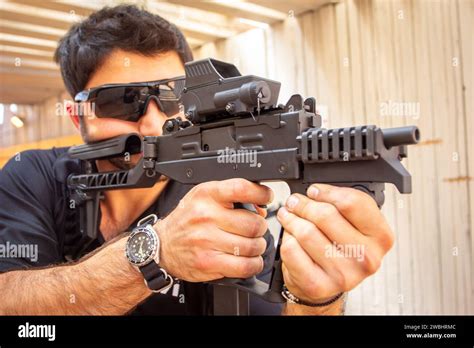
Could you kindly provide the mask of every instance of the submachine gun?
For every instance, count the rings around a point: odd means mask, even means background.
[[[329,129],[321,128],[321,118],[316,111],[316,100],[312,98],[303,99],[301,95],[293,95],[284,106],[277,104],[281,83],[252,75],[242,76],[234,65],[212,59],[205,59],[185,64],[185,85],[180,94],[185,118],[175,118],[165,121],[162,136],[146,136],[143,140],[135,133],[95,143],[72,147],[69,152],[70,157],[82,160],[84,173],[68,176],[68,187],[79,204],[80,227],[85,237],[91,240],[97,239],[99,202],[101,191],[153,186],[162,175],[185,184],[197,184],[209,181],[241,177],[254,182],[283,181],[287,183],[292,193],[304,193],[311,183],[320,183],[357,188],[369,194],[381,208],[383,203],[385,182],[394,184],[400,193],[411,193],[411,176],[400,161],[407,156],[407,145],[419,142],[419,130],[415,126],[381,129],[374,125],[368,125]],[[249,313],[249,292],[271,302],[284,302],[281,292],[283,283],[279,247],[283,233],[280,231],[271,280],[268,284],[257,279],[221,279],[214,282],[214,314],[237,314],[244,315]],[[131,169],[112,172],[94,172],[94,160],[121,156],[125,154],[143,153],[139,163]],[[241,160],[251,154],[257,161]]]

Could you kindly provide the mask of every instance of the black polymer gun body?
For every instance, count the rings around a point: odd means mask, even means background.
[[[169,119],[164,125],[162,136],[148,136],[141,140],[137,134],[126,135],[98,143],[71,148],[70,156],[84,160],[84,173],[70,176],[68,180],[69,189],[81,201],[83,233],[91,239],[97,236],[97,210],[100,191],[153,186],[161,174],[180,183],[197,184],[208,181],[241,178],[256,182],[271,181],[286,181],[292,193],[305,193],[308,186],[315,182],[357,188],[369,194],[377,203],[380,208],[383,204],[385,183],[393,183],[400,193],[411,193],[411,176],[400,161],[407,156],[407,145],[419,142],[419,130],[416,126],[382,129],[374,125],[351,126],[343,128],[327,129],[321,128],[321,118],[316,112],[316,102],[314,98],[303,99],[301,95],[293,95],[285,105],[278,104],[279,82],[251,75],[242,76],[234,65],[211,59],[206,59],[185,64],[186,83],[181,93],[181,101],[184,108],[184,118]],[[282,302],[281,291],[282,282],[280,261],[277,253],[272,281],[269,285],[255,279],[239,280],[223,280],[221,284],[229,284],[241,290],[252,292],[271,302]],[[104,173],[94,173],[90,161],[141,152],[143,156],[138,164],[130,170]]]

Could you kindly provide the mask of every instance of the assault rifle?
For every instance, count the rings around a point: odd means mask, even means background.
[[[180,94],[185,118],[171,118],[164,123],[162,136],[146,136],[143,140],[135,133],[99,142],[74,147],[69,150],[70,157],[82,160],[84,173],[71,175],[67,183],[80,208],[80,224],[82,232],[91,240],[97,239],[98,229],[98,208],[101,191],[153,186],[161,175],[185,184],[197,184],[213,180],[223,180],[231,178],[244,178],[254,182],[286,181],[292,193],[304,193],[311,183],[325,183],[356,188],[369,194],[381,208],[384,201],[384,183],[393,183],[400,193],[411,193],[411,177],[400,161],[407,156],[407,145],[418,143],[420,131],[415,126],[381,129],[374,125],[367,125],[330,129],[321,128],[321,118],[316,111],[316,102],[314,98],[303,99],[301,95],[293,95],[284,106],[277,103],[281,83],[252,75],[242,76],[234,65],[212,59],[205,59],[185,64],[185,84]],[[282,233],[280,233],[270,284],[255,279],[224,279],[215,281],[214,314],[248,314],[248,293],[253,293],[270,302],[284,302],[281,295],[282,285],[281,262],[278,251]],[[112,172],[94,172],[94,160],[143,153],[140,162],[132,169]],[[242,155],[252,158],[257,160],[242,160]]]

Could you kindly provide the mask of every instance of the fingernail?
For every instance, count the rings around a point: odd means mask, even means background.
[[[274,194],[273,190],[270,189],[271,197],[268,203],[266,204],[271,204],[273,202],[274,198]]]
[[[278,212],[278,216],[282,219],[285,219],[288,214],[288,212],[286,208],[282,207],[283,208],[280,208]]]
[[[314,186],[310,186],[307,193],[308,195],[308,197],[312,198],[316,198],[319,192],[319,190]]]
[[[295,208],[298,203],[298,198],[296,196],[292,195],[287,199],[286,205],[291,211],[294,207]]]

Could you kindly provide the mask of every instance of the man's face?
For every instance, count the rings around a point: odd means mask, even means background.
[[[144,56],[134,53],[117,50],[112,53],[103,63],[91,77],[85,88],[86,89],[112,83],[126,83],[150,81],[166,79],[184,75],[184,67],[177,53],[173,51],[157,55],[149,56]],[[142,136],[161,135],[163,123],[170,118],[160,110],[156,102],[152,99],[149,104],[145,113],[137,122],[126,121],[112,118],[98,118],[90,115],[83,117],[83,122],[81,126],[81,133],[85,142],[94,142],[129,133],[137,133]],[[138,160],[138,156],[134,156],[128,166],[117,161],[111,161],[117,167],[126,167],[133,166]],[[77,125],[77,117],[73,118]],[[180,116],[180,113],[173,116],[174,117]]]

